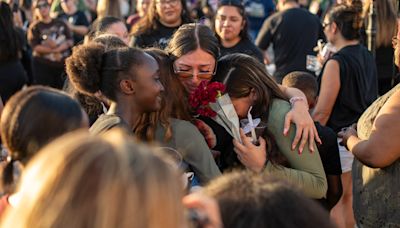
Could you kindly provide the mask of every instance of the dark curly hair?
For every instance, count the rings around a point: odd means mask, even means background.
[[[73,53],[66,61],[66,70],[70,80],[75,88],[80,92],[91,95],[99,91],[110,100],[116,101],[116,95],[119,90],[119,84],[122,79],[134,77],[135,73],[133,69],[137,66],[143,65],[145,53],[141,50],[136,48],[122,47],[109,50],[106,46],[98,43],[90,43],[78,46],[73,49]]]

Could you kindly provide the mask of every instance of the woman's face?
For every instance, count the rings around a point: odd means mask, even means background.
[[[252,99],[251,99],[250,95],[246,97],[236,98],[231,98],[232,103],[239,118],[240,119],[246,118],[249,110],[253,103]]]
[[[107,34],[112,34],[118,36],[125,44],[129,45],[129,38],[127,29],[124,23],[120,22],[118,22],[109,26],[106,31]]]
[[[161,107],[162,96],[161,94],[164,88],[160,81],[159,71],[159,67],[155,59],[148,54],[144,54],[144,64],[140,67],[135,67],[134,71],[136,72],[136,76],[134,81],[135,95],[135,101],[138,106],[142,109],[142,112],[151,112],[158,111]]]
[[[182,21],[181,15],[182,13],[183,7],[180,0],[155,0],[156,12],[159,17],[160,22],[164,25],[170,27],[175,27],[181,25]]]
[[[210,80],[214,74],[214,72],[216,65],[216,60],[214,56],[199,48],[194,51],[188,53],[175,60],[173,64],[175,74],[176,74],[188,93],[190,93],[194,91],[202,81],[206,80]]]
[[[215,23],[215,28],[216,32],[221,39],[223,40],[232,41],[236,39],[240,39],[239,35],[244,26],[245,21],[244,23],[243,17],[239,14],[238,8],[234,6],[223,6],[218,9],[216,16]]]

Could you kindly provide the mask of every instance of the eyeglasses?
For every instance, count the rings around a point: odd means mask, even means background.
[[[155,4],[156,3],[158,5],[167,5],[167,4],[174,7],[175,6],[177,6],[180,1],[181,0],[156,0]]]
[[[333,22],[324,23],[326,22],[322,23],[322,25],[323,29],[324,29],[332,23]]]
[[[175,74],[179,76],[180,78],[185,79],[191,79],[194,77],[194,73],[191,71],[182,70],[178,69],[177,68],[174,64],[173,66],[173,69]],[[216,73],[217,66],[215,63],[215,67],[213,72],[209,71],[205,72],[199,72],[195,75],[201,80],[211,80],[211,79]]]
[[[36,5],[37,10],[38,9],[46,8],[50,5],[46,3],[42,3],[44,4],[40,4]]]

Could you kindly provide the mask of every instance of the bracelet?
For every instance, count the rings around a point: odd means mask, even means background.
[[[294,97],[290,98],[289,102],[292,107],[294,106],[294,104],[298,101],[302,101],[306,103],[308,109],[308,104],[305,98],[303,97],[295,96],[297,97]]]

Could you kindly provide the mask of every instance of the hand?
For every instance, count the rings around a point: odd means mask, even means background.
[[[62,52],[70,47],[70,46],[68,42],[64,42],[58,46],[55,50],[56,53]]]
[[[299,153],[301,154],[308,139],[310,152],[314,152],[314,140],[321,144],[322,144],[321,139],[320,139],[316,128],[314,122],[311,117],[308,111],[308,106],[307,102],[295,102],[291,110],[286,114],[285,118],[284,129],[283,133],[286,137],[290,128],[290,123],[293,122],[296,126],[296,134],[294,139],[292,143],[292,150],[294,150],[299,142],[301,137],[301,141],[299,147]]]
[[[240,129],[240,135],[243,145],[238,141],[234,139],[233,142],[234,146],[234,150],[236,153],[241,163],[249,169],[255,172],[261,172],[265,165],[267,158],[266,145],[266,141],[261,137],[259,137],[259,146],[254,145],[251,141],[252,141],[250,137],[247,137],[244,133],[242,129]]]
[[[347,149],[347,143],[348,139],[352,136],[358,137],[356,128],[356,124],[354,124],[346,128],[344,128],[338,133],[338,137],[342,139],[343,140],[339,143],[342,145],[346,147]]]
[[[55,49],[57,48],[57,44],[53,39],[49,38],[45,40],[44,39],[43,44],[50,48]]]
[[[195,209],[195,210],[200,216],[201,217],[205,218],[205,224],[201,227],[210,228],[221,228],[223,227],[222,223],[218,204],[215,199],[211,198],[200,193],[193,193],[189,195],[188,195],[183,198],[183,204],[186,208],[191,209]]]

